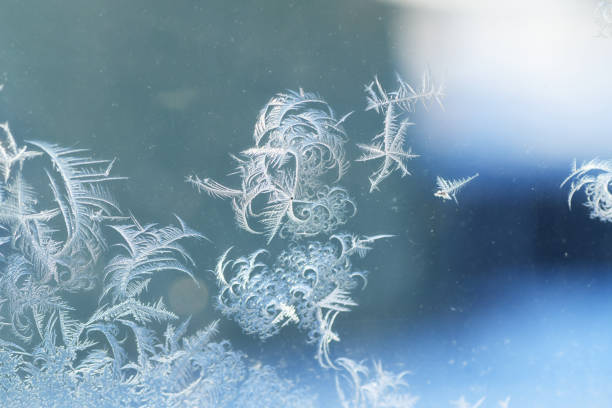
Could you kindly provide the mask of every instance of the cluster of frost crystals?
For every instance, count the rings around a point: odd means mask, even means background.
[[[571,209],[571,204],[573,196],[578,190],[584,188],[587,200],[584,204],[590,211],[590,217],[603,221],[612,222],[612,195],[610,190],[612,179],[612,161],[606,161],[594,159],[577,168],[574,161],[571,173],[563,182],[561,186],[570,183],[570,191],[568,197],[568,204]]]
[[[68,149],[43,142],[29,142],[28,148],[17,146],[8,124],[0,125],[3,137],[0,141],[0,406],[19,408],[42,407],[82,408],[199,407],[253,407],[260,400],[272,401],[270,407],[313,407],[313,396],[278,375],[268,366],[260,370],[250,369],[245,355],[232,349],[228,341],[215,341],[218,322],[190,333],[188,320],[182,321],[164,305],[163,298],[149,299],[146,293],[150,281],[159,274],[178,273],[194,278],[194,263],[182,242],[204,238],[178,218],[176,225],[141,224],[134,216],[125,217],[104,186],[118,177],[109,176],[113,162],[92,159],[81,149]],[[68,292],[94,291],[94,279],[99,282],[98,304],[86,318],[77,319]],[[25,165],[42,175],[36,182],[48,181],[47,195],[25,181]],[[80,309],[79,316],[87,316],[87,311]],[[250,398],[251,405],[240,402]],[[163,335],[157,329],[166,326]]]
[[[419,398],[410,394],[407,390],[407,385],[402,378],[410,372],[406,371],[397,374],[384,370],[381,362],[374,362],[372,371],[362,362],[357,362],[348,358],[339,358],[336,362],[344,371],[336,376],[336,388],[343,408],[408,408],[415,407]]]
[[[262,108],[255,126],[254,135],[255,146],[241,152],[241,157],[235,157],[238,165],[236,173],[241,176],[242,182],[240,188],[230,188],[210,179],[191,176],[187,179],[198,188],[214,196],[231,199],[237,222],[240,227],[252,233],[265,233],[269,242],[277,235],[291,239],[314,236],[322,233],[329,234],[355,214],[356,206],[345,190],[337,184],[348,168],[344,147],[346,136],[342,123],[346,117],[337,119],[329,105],[317,95],[301,91],[277,94]]]
[[[219,288],[218,307],[225,316],[236,321],[246,333],[265,339],[275,335],[285,326],[292,323],[308,334],[308,341],[318,344],[317,358],[323,367],[334,367],[329,357],[329,344],[333,341],[339,341],[339,336],[331,329],[338,313],[348,311],[357,304],[350,297],[351,292],[361,284],[366,285],[366,272],[353,271],[350,257],[354,255],[364,256],[374,241],[388,236],[378,236],[362,237],[349,234],[336,234],[324,243],[315,241],[304,244],[292,244],[278,256],[271,267],[262,258],[268,251],[259,250],[247,257],[241,257],[234,260],[228,259],[229,249],[219,259],[215,272]]]

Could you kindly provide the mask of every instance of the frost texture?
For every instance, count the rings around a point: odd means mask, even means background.
[[[568,198],[568,205],[571,209],[572,198],[576,192],[583,188],[585,192],[587,200],[584,204],[590,211],[590,217],[603,221],[612,222],[612,195],[610,192],[610,184],[612,181],[612,161],[607,161],[594,159],[577,168],[575,161],[572,166],[571,173],[561,184],[562,187],[569,183],[570,187]]]
[[[364,152],[356,161],[366,161],[382,159],[381,165],[369,178],[371,192],[379,189],[378,185],[394,171],[399,170],[402,177],[410,174],[406,162],[419,156],[404,148],[407,130],[413,124],[407,119],[400,120],[400,113],[410,113],[414,112],[419,101],[427,108],[433,100],[442,106],[443,86],[432,83],[428,70],[423,76],[420,91],[416,91],[399,77],[397,77],[398,89],[388,93],[382,86],[377,78],[365,88],[367,95],[367,104],[366,111],[371,110],[384,114],[384,129],[372,139],[372,144],[360,144],[356,145]]]
[[[14,345],[3,343],[0,349],[0,401],[10,401],[10,406],[16,408],[26,408],[43,406],[68,408],[179,407],[261,407],[258,401],[268,401],[267,407],[314,407],[314,397],[305,390],[298,389],[293,382],[280,378],[270,366],[247,368],[247,361],[244,355],[232,350],[228,342],[211,342],[210,327],[180,341],[180,336],[170,326],[163,343],[153,342],[148,349],[139,349],[138,360],[125,364],[119,373],[115,371],[113,360],[101,346],[78,362],[75,348],[58,344],[50,330],[39,346],[29,353]]]
[[[460,408],[484,408],[483,404],[485,400],[485,396],[481,398],[473,404],[467,401],[463,395],[458,400],[450,401],[450,403],[453,407]],[[510,397],[507,397],[506,399],[498,401],[497,407],[501,408],[509,408],[510,401]]]
[[[211,179],[190,176],[186,179],[199,189],[217,197],[231,199],[237,223],[242,228],[252,233],[266,235],[268,242],[278,235],[282,238],[312,237],[321,233],[329,234],[356,214],[356,207],[346,190],[336,184],[349,168],[344,149],[346,137],[342,124],[347,116],[337,120],[329,105],[317,95],[300,91],[275,95],[261,111],[255,126],[254,137],[255,146],[243,151],[239,157],[234,157],[238,165],[235,173],[241,176],[242,182],[240,188],[230,188]]]
[[[180,273],[193,277],[193,262],[181,242],[204,237],[177,218],[178,226],[141,225],[134,217],[124,217],[106,189],[107,182],[121,178],[110,175],[113,161],[91,159],[83,149],[68,149],[43,142],[31,142],[27,147],[18,147],[7,123],[0,126],[3,137],[0,147],[0,405],[18,408],[43,407],[103,408],[108,407],[260,407],[259,401],[265,401],[268,407],[314,407],[314,396],[306,390],[297,388],[293,382],[282,378],[269,366],[253,366],[242,353],[233,350],[227,341],[214,341],[218,328],[217,321],[189,335],[189,319],[181,322],[164,304],[163,299],[149,300],[143,298],[148,284],[158,273]],[[94,271],[104,271],[98,306],[87,319],[78,319],[67,292],[93,291],[96,279]],[[26,174],[40,174],[32,183],[48,182],[49,190],[46,195],[25,181],[24,166],[31,166]],[[42,173],[45,159],[50,166]],[[163,326],[165,330],[162,336],[157,330]]]
[[[420,398],[411,394],[408,390],[408,385],[405,381],[405,376],[411,373],[407,371],[396,373],[384,370],[381,361],[373,361],[370,367],[364,361],[358,362],[348,358],[344,357],[336,359],[336,363],[340,368],[335,379],[337,393],[342,407],[347,408],[415,408]],[[461,396],[457,400],[449,401],[450,405],[457,408],[484,408],[485,397],[481,397],[478,401],[473,404],[467,401],[465,397]],[[497,406],[501,408],[510,408],[510,396],[502,400],[498,401]]]
[[[218,297],[217,306],[225,316],[236,321],[247,334],[256,335],[261,339],[266,339],[277,334],[287,324],[296,324],[299,329],[307,333],[308,342],[317,344],[317,359],[323,367],[335,367],[329,356],[329,346],[332,341],[339,341],[339,337],[333,330],[333,324],[339,313],[349,311],[358,304],[349,296],[360,285],[366,286],[367,272],[352,270],[351,255],[364,256],[374,241],[389,236],[360,237],[348,234],[338,234],[331,237],[329,242],[323,243],[315,241],[302,245],[293,244],[279,255],[271,266],[264,262],[267,251],[259,250],[247,257],[242,257],[234,260],[228,259],[228,249],[219,260],[215,272],[220,291]]]
[[[348,358],[338,358],[337,363],[344,371],[336,376],[336,388],[343,408],[414,408],[419,398],[408,393],[407,386],[403,378],[410,372],[406,371],[397,374],[383,370],[382,362],[374,362],[372,371],[362,362],[357,362]]]

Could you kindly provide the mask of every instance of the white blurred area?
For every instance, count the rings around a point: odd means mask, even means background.
[[[447,92],[445,113],[435,108],[418,117],[426,126],[423,132],[430,136],[421,146],[414,145],[420,152],[434,154],[437,158],[447,161],[461,154],[464,159],[522,164],[527,161],[542,166],[567,165],[574,156],[580,161],[594,157],[612,158],[612,38],[603,37],[598,22],[598,1],[578,0],[535,1],[515,0],[508,2],[491,0],[386,0],[390,7],[396,8],[392,25],[392,51],[396,58],[397,71],[418,85],[419,73],[429,65],[434,78],[444,78]]]

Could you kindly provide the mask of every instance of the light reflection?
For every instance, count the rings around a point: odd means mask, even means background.
[[[394,13],[392,49],[397,59],[398,70],[407,78],[413,78],[428,65],[436,76],[444,77],[447,87],[446,112],[428,112],[419,116],[430,138],[419,147],[420,151],[447,160],[453,160],[458,149],[467,158],[483,159],[492,157],[511,163],[543,160],[558,165],[576,156],[580,158],[597,155],[608,148],[612,118],[612,107],[609,103],[612,78],[609,74],[612,63],[612,39],[601,37],[595,17],[596,3],[570,0],[528,2],[446,1],[394,0],[389,3],[400,9]]]

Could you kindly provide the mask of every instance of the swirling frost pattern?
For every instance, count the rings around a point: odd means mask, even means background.
[[[347,138],[342,125],[347,116],[337,120],[329,105],[317,95],[301,91],[276,94],[261,111],[255,125],[254,136],[255,146],[241,152],[241,157],[235,157],[238,164],[237,172],[242,180],[240,188],[232,188],[207,178],[190,176],[186,179],[197,188],[213,196],[231,199],[237,223],[242,228],[252,233],[267,235],[268,244],[277,234],[284,238],[295,239],[329,233],[356,214],[356,206],[346,190],[336,184],[348,170],[348,162],[345,158],[344,144]],[[258,204],[260,200],[264,202],[263,206]]]

